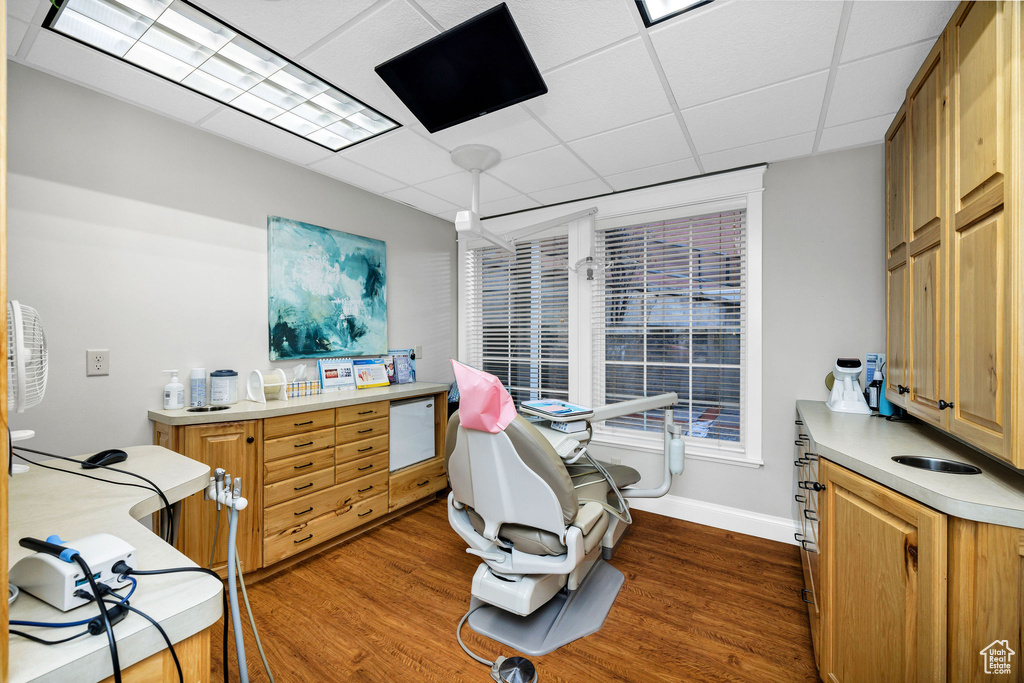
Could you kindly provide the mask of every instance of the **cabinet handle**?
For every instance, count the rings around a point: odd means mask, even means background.
[[[313,538],[313,534],[309,534],[309,535],[301,539],[293,541],[293,543],[297,544],[302,543],[309,540]]]
[[[370,514],[374,511],[371,509],[364,513],[358,514],[357,513],[357,517],[362,517]]]
[[[813,596],[813,592],[812,592],[805,588],[801,589],[801,598],[805,603],[810,604],[814,604]],[[805,596],[809,594],[813,597],[809,601]]]
[[[309,421],[298,423],[293,423],[293,426],[303,426],[313,424],[313,420],[309,420]]]
[[[313,465],[312,461],[300,466],[294,466],[294,469],[299,470],[299,469],[303,469]]]
[[[373,446],[369,446],[369,447],[358,449],[357,452],[365,452],[373,449],[374,448]]]
[[[938,405],[939,410],[944,410],[948,408],[954,408],[954,403],[945,401],[940,399]]]
[[[370,429],[358,430],[356,434],[360,434],[369,433],[375,430],[372,428],[368,428]]]
[[[310,482],[305,485],[300,487],[294,487],[293,491],[294,490],[297,491],[303,490],[305,489],[313,486],[313,482]]]
[[[806,503],[806,498],[804,495],[800,494],[796,494],[795,493],[794,498],[797,502],[802,504]]]
[[[799,440],[795,440],[794,443],[797,446],[801,447],[804,445],[803,441]]]
[[[816,515],[813,510],[807,509],[803,511],[803,513],[806,519],[810,521],[817,522],[820,520]]]
[[[795,460],[794,461],[794,466],[799,468],[807,464],[808,464],[809,461],[804,458],[799,458]]]
[[[799,481],[798,484],[798,488],[806,490],[812,490],[816,492],[826,490],[826,486],[814,481]]]
[[[254,437],[249,436],[251,437],[247,437],[246,442],[246,443],[251,444],[255,441]]]
[[[798,436],[799,439],[808,441],[811,439],[810,438],[808,434],[800,433]]]
[[[298,512],[293,513],[294,516],[300,516],[308,513],[312,511],[313,511],[314,507],[310,506],[308,509]]]
[[[361,492],[359,493],[370,491],[368,490],[372,490],[373,486],[372,485],[364,489],[358,489],[357,492]]]
[[[809,540],[803,538],[803,535],[798,532],[794,534],[794,539],[798,542],[805,551],[810,552],[817,553],[817,550],[808,547]]]
[[[909,388],[905,386],[901,385],[897,385],[897,390],[899,395],[902,395],[909,392]]]
[[[357,468],[357,471],[364,471],[372,468],[374,467],[373,463],[363,467]]]
[[[418,483],[417,486],[420,487],[427,485],[430,483],[430,479],[428,478],[422,482]]]
[[[306,446],[313,445],[314,442],[306,442],[308,443],[298,444],[294,445],[293,447],[297,448]]]
[[[805,423],[801,420],[795,420],[795,424],[799,426],[803,426],[804,424]]]
[[[363,411],[356,413],[359,415],[365,415],[374,413],[374,410],[366,410],[368,411]]]
[[[804,458],[809,462],[815,462],[819,460],[819,455],[809,452],[804,454]]]

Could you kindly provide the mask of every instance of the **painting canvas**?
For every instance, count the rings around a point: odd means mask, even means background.
[[[268,226],[270,360],[383,354],[387,351],[386,242],[269,215]]]

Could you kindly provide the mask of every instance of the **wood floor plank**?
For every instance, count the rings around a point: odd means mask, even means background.
[[[674,683],[681,681],[817,681],[805,606],[798,596],[803,584],[799,555],[795,547],[637,511],[632,529],[612,562],[627,580],[601,631],[534,660],[543,683],[617,682]],[[249,595],[267,653],[277,681],[385,682],[411,680],[433,683],[490,680],[487,669],[463,654],[453,630],[468,607],[471,578],[478,563],[448,524],[444,499],[250,586]],[[484,658],[515,654],[506,647],[466,629],[462,633],[467,645]],[[250,679],[266,681],[248,625],[245,629]],[[220,647],[214,644],[212,680],[220,680]],[[220,631],[215,629],[212,643],[219,643]]]

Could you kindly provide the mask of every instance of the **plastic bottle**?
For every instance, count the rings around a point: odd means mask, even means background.
[[[165,370],[164,372],[172,375],[171,382],[164,386],[164,409],[168,410],[184,408],[184,386],[178,381],[178,369],[173,370]]]
[[[206,372],[205,368],[192,368],[190,375],[190,406],[195,407],[203,407],[206,403]]]
[[[673,432],[669,447],[670,471],[673,475],[678,475],[682,473],[684,468],[684,443],[681,438],[681,431],[682,427],[679,425],[674,425],[672,431]]]

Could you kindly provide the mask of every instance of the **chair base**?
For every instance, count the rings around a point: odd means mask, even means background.
[[[614,517],[609,516],[609,526],[602,540],[602,558],[607,561],[611,560],[628,532],[631,526]]]
[[[526,655],[543,656],[575,640],[600,630],[624,582],[623,573],[599,559],[578,589],[557,594],[547,603],[528,616],[522,617],[485,603],[475,598],[471,599],[471,609],[482,606],[469,617],[468,624],[476,632],[506,645]]]

